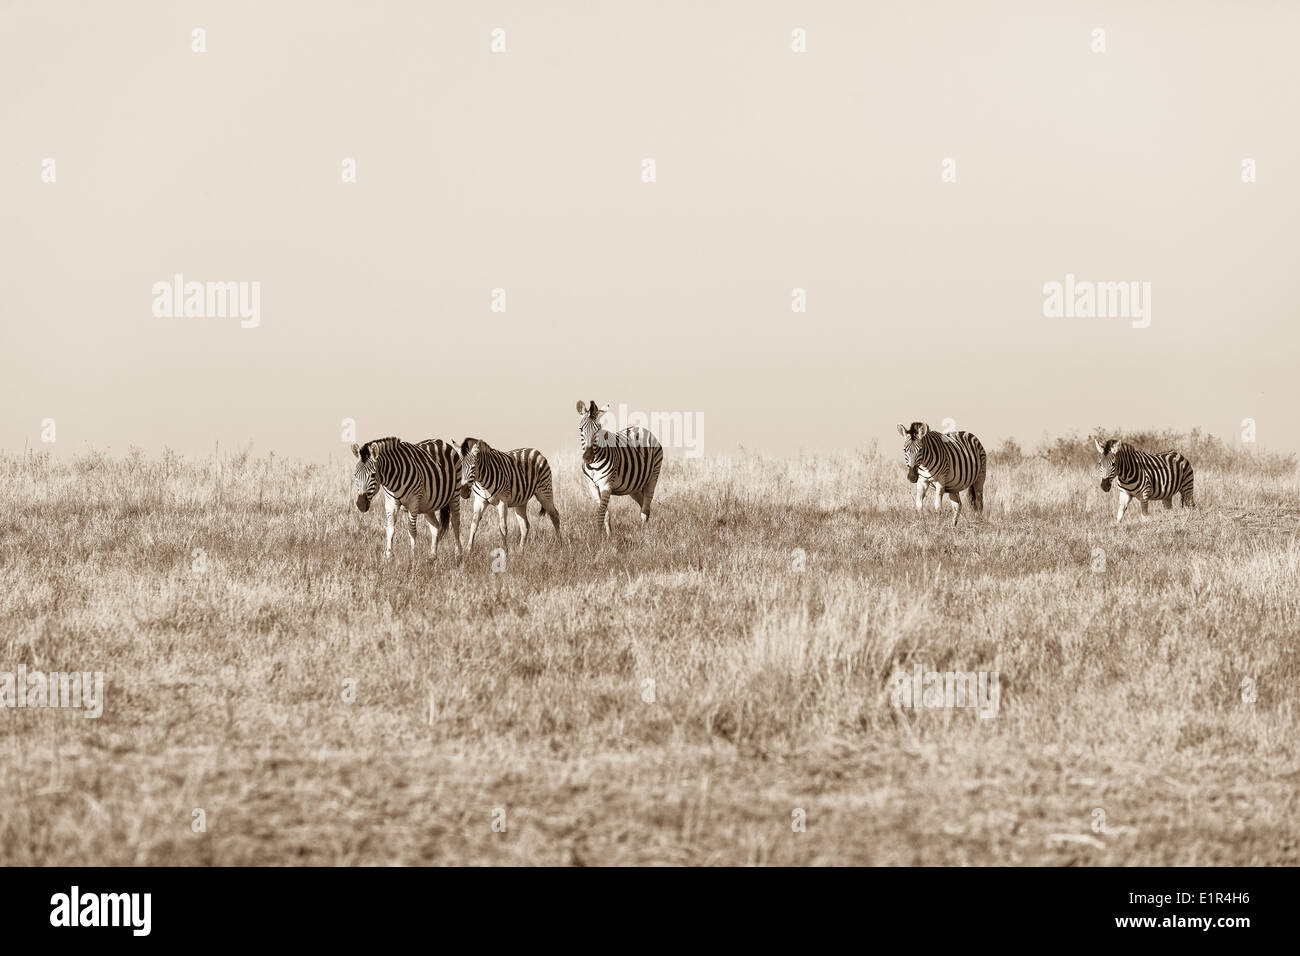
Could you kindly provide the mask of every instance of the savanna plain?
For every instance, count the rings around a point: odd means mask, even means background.
[[[503,571],[495,514],[486,514],[475,549],[458,567],[446,538],[434,564],[423,520],[414,561],[400,525],[389,562],[383,558],[383,509],[355,510],[346,445],[325,465],[223,450],[198,458],[140,452],[0,455],[0,671],[104,671],[103,716],[70,709],[0,709],[0,862],[7,864],[1300,864],[1300,641],[1300,486],[1293,461],[1218,446],[1182,447],[1196,467],[1196,510],[1131,509],[1116,528],[1117,494],[1102,494],[1082,436],[1027,452],[1010,445],[991,453],[984,515],[916,512],[894,442],[828,456],[667,459],[647,530],[629,499],[614,498],[612,539],[599,534],[573,449],[550,455],[566,540],[535,518],[525,554],[513,526]],[[998,673],[998,710],[894,707],[890,676],[921,670]]]

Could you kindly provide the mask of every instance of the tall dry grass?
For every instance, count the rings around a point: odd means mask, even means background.
[[[1101,494],[1089,462],[1055,462],[1042,454],[993,459],[983,516],[950,529],[946,512],[915,514],[895,448],[787,461],[754,456],[666,463],[651,525],[643,535],[628,499],[615,499],[612,540],[599,536],[573,453],[551,455],[567,543],[534,520],[530,550],[492,571],[496,518],[487,515],[474,553],[458,568],[447,545],[432,565],[424,526],[414,562],[399,529],[392,562],[382,560],[383,518],[351,507],[349,457],[327,466],[248,456],[1,457],[0,669],[105,671],[104,717],[54,710],[0,710],[0,855],[5,863],[1294,863],[1299,862],[1295,691],[1300,679],[1296,472],[1197,464],[1198,507],[1113,525],[1114,497]],[[997,671],[1002,696],[994,719],[960,709],[900,710],[890,703],[890,674],[912,671]],[[492,830],[495,810],[505,810],[506,832]],[[191,829],[201,807],[207,831]]]

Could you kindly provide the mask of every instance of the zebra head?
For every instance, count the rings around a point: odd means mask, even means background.
[[[598,406],[593,399],[589,404],[579,400],[576,406],[579,417],[578,427],[579,445],[585,461],[590,461],[602,430],[600,424],[600,417],[611,408],[609,402],[602,406]]]
[[[477,464],[480,451],[490,449],[486,442],[476,438],[466,437],[460,445],[461,467],[461,482],[462,488],[468,490],[477,480]]]
[[[1098,473],[1101,480],[1101,490],[1106,493],[1110,491],[1113,480],[1117,477],[1117,457],[1122,444],[1121,440],[1115,439],[1101,440],[1093,438],[1094,445],[1100,457],[1098,468]]]
[[[922,440],[928,435],[930,430],[927,424],[920,422],[915,422],[908,426],[901,424],[897,426],[899,433],[904,439],[904,459],[907,470],[907,482],[915,484],[918,479],[918,469],[920,464]]]
[[[356,506],[360,512],[364,513],[368,511],[372,500],[379,488],[375,456],[370,443],[360,446],[353,442],[352,451],[358,459],[354,475],[354,489],[356,493]]]

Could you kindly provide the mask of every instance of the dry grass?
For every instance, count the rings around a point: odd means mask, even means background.
[[[1118,528],[1092,474],[1031,458],[992,468],[985,517],[954,530],[931,512],[916,516],[894,451],[798,461],[667,462],[649,535],[643,538],[628,499],[615,499],[613,541],[600,539],[571,454],[551,456],[569,546],[534,520],[534,548],[493,574],[489,551],[499,543],[491,515],[465,567],[428,563],[426,529],[413,567],[400,532],[392,564],[382,562],[382,514],[359,515],[350,503],[350,458],[326,468],[244,456],[196,461],[91,455],[63,464],[43,457],[3,458],[0,669],[103,670],[107,681],[102,719],[52,709],[0,711],[0,861],[8,864],[713,863],[921,863],[1300,864],[1300,728],[1293,699],[1300,676],[1296,478],[1197,472],[1198,511],[1163,513]],[[1001,711],[986,721],[967,710],[895,710],[886,689],[891,671],[912,668],[999,672]],[[206,811],[206,833],[191,832],[192,809]],[[807,832],[791,832],[794,809],[806,811]],[[1242,678],[1255,681],[1256,702],[1242,702]],[[506,809],[506,832],[492,831],[494,808]],[[1106,571],[1092,572],[1093,548],[1105,549]],[[1093,832],[1094,809],[1105,810],[1106,833]],[[806,571],[791,570],[795,548],[806,552]],[[356,680],[355,702],[343,700],[344,680]]]

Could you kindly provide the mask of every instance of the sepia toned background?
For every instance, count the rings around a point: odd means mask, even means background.
[[[992,444],[1095,426],[1201,428],[1234,439],[1252,417],[1263,448],[1300,448],[1295,367],[1300,70],[1292,45],[1300,9],[1279,3],[1104,3],[1064,10],[1037,4],[680,3],[578,4],[113,3],[0,4],[0,314],[0,449],[39,446],[43,418],[57,421],[56,453],[166,445],[189,454],[240,446],[321,461],[342,454],[340,420],[355,418],[359,438],[483,435],[500,445],[571,446],[575,398],[703,415],[709,455],[742,445],[781,454],[895,441],[894,422],[951,418]],[[260,281],[262,322],[154,318],[150,287],[180,271],[190,280]],[[1044,319],[1042,285],[1065,278],[1152,283],[1152,325],[1135,330],[1127,319]],[[791,313],[793,288],[807,290],[808,313]],[[340,182],[343,158],[356,158],[358,182]],[[957,183],[939,181],[943,158],[957,160]],[[491,30],[506,30],[507,53],[491,53]],[[492,289],[506,289],[507,312],[490,312]],[[807,53],[791,52],[793,28],[807,30]],[[1241,182],[1244,157],[1258,163],[1258,183]],[[641,182],[643,158],[656,160],[657,183]],[[191,52],[193,28],[206,30],[206,53]],[[57,182],[40,181],[45,158],[56,160]],[[1106,30],[1106,53],[1090,51],[1096,27]]]
[[[0,474],[0,865],[1298,865],[1300,514],[1294,303],[1299,15],[1281,4],[978,4],[10,3],[0,2]],[[341,420],[356,420],[357,438],[477,435],[504,449],[529,443],[549,456],[563,535],[534,519],[528,541],[487,513],[470,549],[466,502],[456,542],[399,529],[390,557],[382,507],[358,512]],[[579,465],[573,404],[581,398],[704,424],[704,459],[669,448],[646,525],[627,496],[613,502],[607,536]],[[894,424],[917,419],[973,430],[988,448],[984,509],[916,508]],[[1195,508],[1136,503],[1121,524],[1083,433],[1100,425],[1182,449],[1195,464]],[[261,321],[155,318],[152,287],[179,273],[192,281],[261,283]],[[1045,318],[1044,284],[1078,280],[1151,283],[1152,320]],[[102,713],[6,704],[5,673],[103,673]],[[999,676],[996,717],[947,700],[904,708],[890,689],[915,672]],[[1105,910],[1071,898],[1073,922]],[[1242,419],[1255,420],[1258,446],[1241,445]],[[808,313],[791,312],[791,290],[806,289]]]

